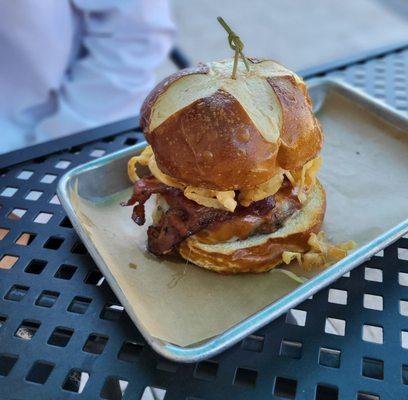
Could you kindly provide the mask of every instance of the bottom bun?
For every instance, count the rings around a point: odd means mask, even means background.
[[[199,241],[194,235],[183,241],[179,247],[179,252],[183,258],[201,267],[223,274],[231,274],[252,272],[258,273],[267,271],[282,263],[282,255],[284,251],[301,252],[309,251],[310,247],[307,243],[311,233],[319,232],[324,217],[326,204],[325,192],[320,182],[316,180],[316,183],[310,191],[303,207],[286,220],[281,228],[271,234],[256,235],[244,240],[214,244],[206,244]]]

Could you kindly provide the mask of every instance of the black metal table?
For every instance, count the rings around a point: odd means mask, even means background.
[[[0,399],[176,399],[268,399],[279,398],[328,400],[343,399],[376,400],[408,398],[408,238],[403,238],[370,260],[296,308],[214,359],[190,365],[171,363],[159,357],[148,347],[104,280],[67,219],[55,193],[57,179],[68,169],[91,159],[136,143],[142,139],[133,119],[0,157],[0,229]],[[343,79],[403,112],[408,113],[408,45],[406,44],[303,72],[305,78],[327,75]],[[333,331],[332,323],[343,328]]]

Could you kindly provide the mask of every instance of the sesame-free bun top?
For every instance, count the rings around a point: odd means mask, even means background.
[[[209,63],[176,72],[158,84],[146,99],[141,110],[141,127],[153,149],[158,167],[164,173],[188,185],[222,191],[229,190],[249,189],[269,180],[279,169],[292,170],[300,168],[318,153],[322,145],[322,135],[319,123],[313,115],[311,101],[304,83],[297,75],[274,61],[249,58],[250,71],[246,71],[243,61],[239,61],[236,79],[231,78],[233,59]]]

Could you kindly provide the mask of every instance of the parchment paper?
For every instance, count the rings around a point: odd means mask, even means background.
[[[300,282],[280,269],[257,275],[224,276],[209,272],[177,260],[160,260],[146,253],[146,227],[139,227],[130,220],[131,209],[118,206],[120,201],[129,198],[130,189],[117,193],[108,199],[100,199],[94,203],[80,198],[74,192],[71,197],[76,213],[113,277],[112,285],[118,285],[127,304],[129,313],[135,315],[143,326],[155,337],[182,346],[188,346],[219,334],[273,302],[298,286]],[[327,211],[324,228],[331,240],[338,242],[353,239],[361,246],[406,218],[408,214],[408,135],[391,127],[347,100],[337,95],[330,95],[318,115],[325,131],[325,143],[323,153],[323,166],[320,176],[327,193]],[[310,278],[319,271],[307,274]],[[293,271],[299,272],[299,268],[291,267]]]

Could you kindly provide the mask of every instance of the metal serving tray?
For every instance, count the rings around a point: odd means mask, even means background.
[[[90,234],[85,222],[77,208],[77,204],[73,197],[73,193],[77,189],[78,179],[84,179],[89,175],[87,191],[96,197],[101,195],[99,188],[115,175],[114,171],[124,168],[128,159],[141,151],[145,147],[145,142],[131,148],[120,151],[78,167],[65,174],[59,183],[58,192],[61,202],[79,235],[115,293],[140,331],[155,351],[167,358],[181,362],[192,362],[211,357],[236,343],[306,299],[363,262],[408,232],[408,209],[401,210],[402,219],[369,241],[361,244],[353,253],[310,279],[289,293],[220,334],[193,346],[185,347],[177,346],[171,343],[157,339],[143,326],[138,315],[123,293],[122,289],[111,272],[103,255]],[[323,78],[309,82],[309,88],[318,118],[323,111],[327,100],[332,95],[339,96],[352,104],[352,108],[358,111],[373,114],[387,128],[405,133],[408,133],[408,120],[402,115],[385,105],[344,83]],[[111,184],[111,192],[108,197],[112,197],[113,193],[122,189],[121,182]],[[381,204],[377,207],[393,207],[393,204]],[[408,161],[405,173],[408,183]],[[98,175],[98,170],[103,173]],[[348,238],[352,238],[351,232]]]

